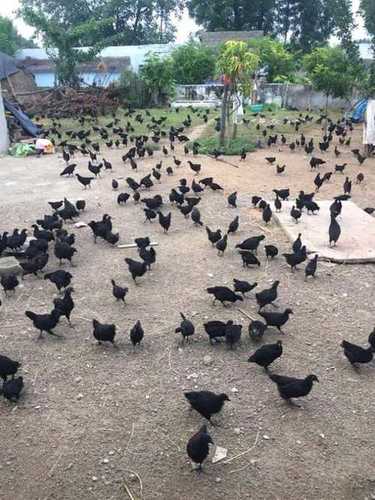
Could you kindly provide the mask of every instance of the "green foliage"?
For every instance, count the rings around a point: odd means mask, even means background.
[[[344,50],[339,47],[323,47],[315,49],[304,57],[303,62],[304,67],[313,85],[316,90],[324,92],[327,96],[331,96],[337,98],[344,98],[350,96],[357,81],[359,75],[355,73],[355,69]]]
[[[217,61],[217,74],[225,75],[230,78],[232,87],[235,91],[236,87],[241,87],[241,93],[245,96],[249,96],[252,89],[252,76],[255,72],[259,64],[259,56],[250,50],[245,42],[228,41],[223,46],[219,54]]]
[[[57,21],[53,20],[49,20],[47,16],[32,9],[23,8],[23,17],[27,23],[35,28],[38,34],[42,36],[44,44],[46,48],[50,58],[54,63],[56,67],[56,75],[59,84],[69,86],[78,87],[80,84],[77,67],[79,64],[93,60],[102,47],[100,44],[96,44],[86,51],[75,48],[80,46],[80,42],[89,32],[93,35],[100,32],[104,24],[108,24],[108,20],[104,22],[98,22],[93,19],[70,28],[65,28]]]
[[[246,97],[250,96],[252,89],[252,77],[258,67],[259,61],[259,56],[250,50],[245,42],[228,41],[221,48],[217,61],[217,73],[224,76],[224,92],[222,102],[221,116],[220,143],[221,147],[225,146],[226,123],[228,115],[228,108],[230,101],[230,96],[234,96],[239,92]],[[236,138],[237,128],[236,124],[233,129],[233,140]]]
[[[147,103],[147,98],[145,86],[143,80],[135,73],[131,69],[127,69],[122,72],[118,86],[120,90],[120,94],[123,100],[128,103],[134,107],[144,107]]]
[[[305,53],[309,52],[315,47],[326,43],[335,30],[334,10],[332,4],[335,0],[298,0],[295,7],[297,12],[291,27],[291,42],[293,47],[301,50]],[[344,0],[338,0],[341,2]]]
[[[359,88],[360,91],[363,96],[368,97],[375,98],[375,62],[373,62],[370,66],[366,72],[365,70],[363,77],[360,81]]]
[[[259,65],[267,70],[267,82],[285,81],[284,82],[292,80],[296,65],[294,55],[288,51],[282,43],[269,37],[264,37],[250,40],[249,47],[255,51],[260,57]]]
[[[158,105],[166,102],[169,98],[173,96],[175,91],[175,86],[173,70],[173,61],[170,57],[166,58],[161,58],[157,55],[153,53],[149,53],[146,58],[145,62],[140,71],[140,79],[144,82],[146,90],[149,99],[153,104]]]
[[[175,49],[171,55],[174,65],[174,78],[177,84],[197,84],[202,83],[208,79],[213,77],[215,72],[215,55],[212,50],[197,43],[191,41]]]
[[[250,138],[244,137],[242,136],[235,139],[225,139],[224,144],[220,144],[219,138],[215,134],[215,136],[201,138],[197,141],[200,145],[199,150],[201,154],[210,154],[216,149],[224,152],[224,155],[240,155],[243,150],[247,152],[252,152],[256,149],[255,145]],[[192,148],[192,144],[189,143],[189,148]]]
[[[351,0],[250,0],[199,0],[187,0],[187,5],[191,16],[208,31],[216,31],[261,30],[266,34],[281,36],[285,43],[290,38],[296,48],[302,49],[305,53],[317,46],[327,42],[331,35],[336,35],[345,43],[351,40],[351,32],[353,28],[353,17],[351,7]],[[371,9],[374,9],[374,0],[361,0],[372,5]]]
[[[129,45],[155,43],[167,43],[174,39],[175,29],[171,22],[172,15],[180,12],[182,8],[182,0],[21,0],[21,13],[25,9],[30,9],[39,15],[44,15],[49,21],[56,22],[64,29],[71,29],[93,20],[97,21],[101,26],[100,32],[85,32],[79,41],[81,46],[93,46],[110,38],[112,45]]]
[[[246,0],[187,0],[187,5],[190,15],[201,25],[208,31],[216,31],[225,30],[229,31],[248,30],[261,30],[267,33],[273,32],[276,0]]]
[[[365,21],[365,26],[368,32],[369,32],[373,39],[375,49],[375,4],[374,0],[361,0],[360,5],[360,9]]]
[[[35,44],[30,40],[28,40],[19,35],[11,20],[5,17],[0,16],[0,51],[12,56],[18,49],[27,47],[30,48],[35,47]]]
[[[352,10],[352,0],[329,0],[330,7],[334,21],[335,27],[334,34],[338,37],[341,42],[342,47],[349,52],[355,51],[355,45],[352,39],[352,34],[355,27]]]

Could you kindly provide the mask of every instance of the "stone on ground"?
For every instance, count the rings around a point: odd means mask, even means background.
[[[17,273],[15,274],[21,273],[22,269],[17,260],[15,257],[11,256],[12,257],[4,257],[0,258],[0,276],[6,274]]]
[[[330,222],[330,213],[329,208],[333,201],[317,201],[321,211],[315,215],[307,215],[305,210],[298,224],[289,215],[294,202],[283,202],[282,212],[276,213],[273,207],[273,214],[292,243],[297,237],[302,232],[302,241],[306,245],[308,253],[318,253],[320,259],[341,263],[358,263],[375,262],[375,219],[369,215],[351,201],[343,202],[342,212],[337,220],[341,228],[341,235],[336,247],[329,248],[328,230]]]

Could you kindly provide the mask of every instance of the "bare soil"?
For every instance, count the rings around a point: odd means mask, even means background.
[[[130,175],[138,179],[150,171],[162,153],[139,163],[139,172],[134,173],[121,160],[122,151],[105,150],[105,157],[113,162],[114,173],[106,173],[85,192],[76,180],[57,176],[64,166],[60,155],[24,159],[0,158],[0,231],[29,227],[42,214],[49,213],[48,200],[86,198],[87,210],[80,219],[86,222],[111,213],[123,244],[146,234],[159,243],[155,268],[134,286],[124,261],[125,256],[137,257],[137,251],[112,248],[102,241],[94,246],[90,228],[71,228],[77,236],[77,253],[73,270],[76,308],[72,317],[75,329],[70,329],[63,319],[55,331],[65,337],[39,339],[23,311],[48,312],[56,292],[52,283],[27,276],[13,298],[4,298],[0,313],[0,352],[21,361],[26,391],[17,405],[0,400],[0,496],[2,500],[123,499],[130,497],[147,500],[244,499],[369,499],[375,496],[374,366],[364,366],[356,373],[341,353],[340,343],[343,338],[364,345],[374,325],[374,265],[348,266],[320,263],[317,279],[304,283],[303,271],[292,274],[281,256],[268,264],[261,247],[261,268],[244,270],[234,245],[249,236],[265,233],[267,243],[276,244],[282,253],[291,245],[275,221],[265,228],[258,211],[250,208],[250,195],[257,194],[270,198],[274,188],[290,187],[293,197],[301,189],[311,193],[315,174],[310,172],[308,159],[301,150],[291,154],[286,147],[270,151],[288,167],[281,177],[263,160],[271,152],[265,149],[249,155],[245,163],[228,157],[238,168],[201,156],[202,177],[211,176],[225,188],[225,193],[205,192],[199,205],[205,225],[224,228],[239,213],[241,230],[229,240],[229,248],[221,259],[208,243],[204,228],[197,228],[172,207],[172,226],[167,236],[157,223],[144,224],[142,208],[130,202],[123,208],[116,205],[117,192],[111,191],[111,178],[118,178],[121,191],[128,191],[124,178]],[[256,347],[247,334],[249,320],[235,307],[213,306],[206,286],[232,284],[233,278],[259,282],[259,290],[280,279],[279,308],[290,307],[295,311],[283,335],[284,355],[273,365],[274,372],[302,377],[311,372],[321,379],[299,409],[290,407],[279,398],[276,388],[260,368],[247,363],[247,357]],[[189,411],[183,390],[204,389],[228,393],[230,400],[219,418],[220,426],[208,428],[215,443],[228,449],[228,459],[244,453],[228,463],[207,461],[204,474],[193,473],[185,450],[187,441],[203,422],[198,414]],[[348,148],[338,146],[353,181],[360,170],[366,175],[363,185],[353,187],[353,200],[362,208],[375,205],[375,159],[370,159],[360,168]],[[210,319],[233,320],[243,323],[243,342],[232,352],[223,345],[210,346],[202,324]],[[92,318],[117,324],[119,350],[96,345],[92,336]],[[161,193],[166,200],[168,191],[184,176],[191,182],[193,174],[184,160],[183,166],[154,186],[149,195]],[[175,331],[181,311],[195,323],[196,333],[192,342],[182,347]],[[145,330],[144,346],[133,354],[128,331],[139,318]],[[338,174],[317,195],[318,201],[341,193],[345,176]],[[111,278],[130,288],[126,306],[116,303],[111,293]],[[228,209],[225,195],[237,190],[240,196],[239,209]],[[240,307],[253,317],[257,317],[255,299],[249,296]],[[322,172],[334,169],[334,152],[329,152]],[[281,337],[270,329],[263,340],[270,343]],[[86,159],[78,157],[79,171],[86,173]],[[59,268],[52,251],[48,271]],[[360,144],[360,128],[355,132],[352,147]],[[207,354],[213,358],[209,367],[202,361]],[[174,166],[171,158],[163,159],[163,166]]]

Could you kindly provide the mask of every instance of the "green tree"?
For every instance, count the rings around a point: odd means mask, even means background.
[[[159,105],[166,102],[168,98],[174,96],[175,84],[173,76],[173,62],[171,58],[160,58],[157,54],[151,53],[147,55],[145,62],[140,71],[140,78],[144,83],[150,102],[155,105]]]
[[[75,48],[80,46],[80,41],[85,37],[88,32],[93,36],[97,33],[101,32],[103,25],[108,23],[108,19],[104,23],[93,20],[88,21],[74,27],[64,29],[59,22],[53,20],[49,20],[44,14],[35,12],[34,10],[25,8],[23,11],[23,17],[29,24],[35,28],[38,34],[42,37],[44,45],[50,58],[54,63],[56,67],[56,76],[59,84],[68,86],[77,87],[80,85],[80,81],[77,68],[79,64],[93,60],[102,47],[102,44],[96,44],[87,51],[85,51]]]
[[[303,65],[314,88],[315,89],[324,93],[327,98],[327,108],[329,96],[336,98],[346,98],[352,95],[353,89],[358,83],[361,75],[356,72],[356,67],[352,65],[347,53],[341,47],[323,47],[314,49],[311,53],[304,56]]]
[[[210,49],[192,41],[176,48],[171,55],[174,66],[174,80],[179,84],[197,84],[202,83],[206,80],[213,77],[215,73],[215,68],[216,60],[214,52]]]
[[[355,51],[355,45],[352,39],[352,34],[355,27],[352,10],[352,0],[329,0],[328,4],[334,20],[334,34],[338,37],[341,42],[342,47],[349,51]]]
[[[231,98],[240,92],[245,97],[250,96],[252,89],[252,77],[259,64],[259,56],[250,50],[245,42],[228,41],[223,46],[218,57],[217,64],[217,73],[224,77],[224,94],[222,102],[220,138],[220,143],[223,147],[225,141],[226,125],[226,118],[228,114],[228,106]],[[233,130],[233,138],[236,138],[237,126],[235,122]]]
[[[361,0],[360,5],[360,10],[363,16],[365,22],[365,26],[367,30],[372,37],[374,42],[375,47],[375,2],[372,0]]]
[[[118,83],[118,87],[120,91],[120,94],[123,100],[134,107],[143,107],[147,104],[147,99],[144,82],[143,81],[138,74],[134,72],[130,69],[126,69],[121,73],[120,82]]]
[[[39,16],[43,15],[49,21],[58,23],[64,29],[75,28],[94,19],[101,24],[102,29],[93,33],[88,31],[79,39],[80,46],[91,46],[109,39],[113,45],[131,45],[153,43],[165,43],[174,40],[175,28],[171,22],[172,15],[182,11],[183,0],[21,0],[21,15],[24,9],[31,10]]]
[[[372,45],[374,57],[375,58],[375,2],[372,0],[361,0],[360,5],[360,10],[363,16],[365,22],[365,26],[371,37],[372,41]],[[368,96],[375,97],[375,60],[374,60],[371,65],[363,80],[362,91]]]
[[[0,51],[5,53],[9,55],[14,55],[17,50],[21,48],[31,48],[36,46],[33,41],[26,39],[20,35],[18,33],[16,29],[11,20],[5,17],[0,16]]]
[[[298,13],[297,9],[298,5],[298,0],[277,0],[276,7],[276,21],[275,30],[277,34],[281,36],[286,45],[288,38],[295,26]]]
[[[266,37],[254,39],[249,41],[249,47],[259,55],[260,61],[260,66],[267,71],[267,82],[285,81],[291,78],[295,70],[295,58],[293,54],[287,51],[284,45],[277,40]]]
[[[296,7],[297,14],[295,18],[291,33],[291,42],[293,47],[301,50],[306,53],[313,49],[313,48],[326,42],[334,32],[335,24],[330,5],[328,0],[297,0]]]
[[[273,33],[275,0],[252,0],[249,6],[249,0],[187,0],[187,5],[190,15],[195,19],[197,23],[203,25],[205,29],[210,31],[227,30],[231,31],[246,30],[262,30],[266,33]]]
[[[331,35],[336,34],[342,39],[350,38],[353,25],[353,20],[351,8],[351,0],[253,0],[249,3],[249,0],[187,0],[187,5],[191,16],[207,30],[215,31],[222,30],[236,31],[241,30],[262,30],[265,34],[280,35],[285,43],[290,39],[296,48],[301,49],[306,53],[314,47],[326,43]],[[373,2],[373,0],[362,0],[366,2]]]

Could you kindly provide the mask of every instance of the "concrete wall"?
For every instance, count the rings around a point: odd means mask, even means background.
[[[1,82],[0,85],[0,154],[4,153],[7,151],[9,144],[8,131],[5,116],[5,114],[3,102],[1,90]]]
[[[323,93],[314,91],[311,86],[294,84],[275,84],[261,83],[258,89],[258,95],[261,102],[269,103],[274,102],[284,107],[296,108],[302,110],[310,108],[315,109],[325,108],[326,104],[326,97]],[[348,108],[351,102],[356,101],[355,96],[351,101],[340,99],[329,98],[328,105],[331,108]]]
[[[257,96],[260,102],[269,104],[274,103],[282,107],[293,108],[300,110],[325,108],[326,104],[326,97],[323,93],[314,91],[311,86],[306,85],[286,84],[277,84],[259,83]],[[222,84],[206,84],[204,85],[178,85],[176,88],[176,105],[183,103],[190,103],[196,105],[197,102],[203,102],[209,104],[220,105],[221,99]],[[343,108],[347,109],[358,100],[358,96],[353,96],[352,100],[335,99],[329,98],[328,103],[328,107],[336,109]]]

